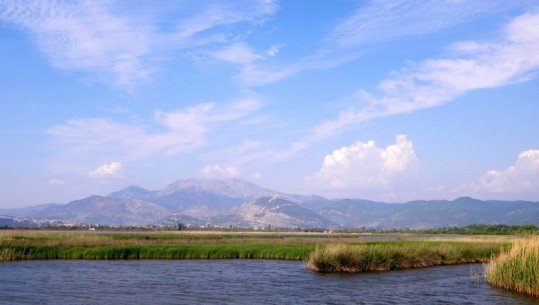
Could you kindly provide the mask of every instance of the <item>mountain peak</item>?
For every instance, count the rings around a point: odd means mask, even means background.
[[[154,191],[149,191],[139,186],[133,185],[132,185],[125,188],[110,194],[106,197],[118,199],[148,199],[153,197],[155,193]]]
[[[396,205],[359,199],[328,199],[318,196],[300,196],[274,191],[251,183],[236,179],[218,180],[196,179],[185,179],[176,181],[160,191],[150,191],[135,185],[128,186],[107,196],[93,196],[73,201],[67,204],[41,206],[17,210],[0,210],[0,214],[15,215],[89,223],[134,225],[180,221],[186,221],[192,224],[202,225],[209,222],[223,226],[258,227],[270,226],[277,227],[337,227],[356,228],[360,227],[384,229],[400,228],[421,229],[436,227],[464,226],[476,223],[493,224],[539,224],[539,202],[480,200],[468,197],[462,197],[451,200],[417,200]]]
[[[161,191],[159,192],[159,196],[164,196],[181,191],[190,190],[200,192],[209,192],[217,194],[224,197],[248,199],[276,194],[276,192],[251,183],[236,179],[217,180],[205,179],[182,179],[184,180],[179,180],[169,185]]]

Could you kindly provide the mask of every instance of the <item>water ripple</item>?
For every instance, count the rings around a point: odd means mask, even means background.
[[[472,279],[469,265],[439,267],[424,269],[350,275],[330,274],[317,274],[306,270],[301,262],[261,260],[188,260],[184,261],[41,261],[6,263],[0,264],[0,304],[205,304],[498,304],[539,304],[539,300],[532,299],[490,287],[486,282]]]

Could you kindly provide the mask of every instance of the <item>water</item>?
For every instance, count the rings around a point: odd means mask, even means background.
[[[472,281],[471,268],[477,269],[481,266],[462,265],[390,272],[349,275],[329,274],[317,274],[305,269],[302,262],[261,260],[221,260],[203,261],[199,260],[169,261],[38,261],[7,263],[0,264],[0,304],[539,304],[536,300],[493,288],[483,281],[477,282]]]

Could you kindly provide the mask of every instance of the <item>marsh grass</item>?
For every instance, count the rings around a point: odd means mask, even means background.
[[[308,269],[319,272],[361,272],[366,270],[366,262],[351,246],[341,243],[340,243],[324,247],[317,246],[315,250],[309,255],[306,265]]]
[[[55,259],[243,259],[265,259],[306,260],[311,257],[313,261],[311,269],[326,272],[351,272],[398,269],[403,268],[422,267],[441,264],[484,261],[499,250],[505,244],[500,242],[477,242],[413,240],[366,242],[359,239],[354,235],[344,236],[342,245],[328,255],[325,253],[336,244],[324,234],[264,233],[252,232],[129,232],[37,231],[8,231],[0,232],[0,261]],[[317,267],[314,257],[319,257],[322,265],[327,267]]]
[[[7,261],[14,261],[21,260],[25,258],[21,251],[18,251],[15,249],[7,247],[0,247],[0,262]]]
[[[204,244],[197,245],[137,245],[115,246],[85,247],[63,247],[31,246],[0,249],[0,261],[58,259],[92,259],[99,260],[122,259],[271,259],[294,260],[301,260],[307,256],[315,246],[299,244],[286,245],[272,244],[256,244],[252,245],[232,244],[216,244],[212,245]],[[20,255],[12,255],[15,253],[20,253]]]
[[[306,265],[308,269],[318,272],[356,272],[379,271],[425,267],[454,264],[485,262],[494,254],[498,253],[503,246],[498,243],[485,243],[422,241],[407,241],[405,242],[385,242],[361,244],[354,244],[336,243],[317,246],[308,258]]]
[[[20,231],[0,233],[0,261],[55,259],[235,259],[240,258],[265,259],[302,260],[316,247],[313,243],[306,242],[299,240],[284,240],[277,235],[243,234],[185,234],[154,232],[104,233],[88,232],[57,232],[35,231]]]
[[[515,242],[511,248],[504,251],[497,256],[492,258],[486,268],[485,275],[488,282],[493,286],[513,291],[534,297],[539,298],[539,238],[530,238]]]

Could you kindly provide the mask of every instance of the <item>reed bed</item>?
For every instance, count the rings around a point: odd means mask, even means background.
[[[492,243],[482,243],[441,241],[407,241],[403,242],[386,242],[358,244],[335,243],[317,246],[315,250],[309,255],[306,265],[308,269],[318,272],[361,272],[394,270],[399,269],[418,268],[443,265],[469,263],[486,262],[493,255],[499,252],[504,245],[496,242]]]
[[[61,247],[53,247],[31,246],[20,248],[14,247],[12,252],[21,254],[7,260],[19,260],[72,259],[107,260],[124,259],[270,259],[293,260],[301,260],[305,257],[313,250],[309,245],[297,245],[255,244],[251,245],[231,244],[217,244],[211,245],[199,244],[197,245],[156,245],[134,246],[114,246],[92,247],[73,247],[69,248]]]
[[[326,272],[332,271],[349,272],[398,269],[403,268],[422,267],[441,264],[485,261],[505,244],[501,242],[466,242],[446,240],[442,241],[416,240],[405,240],[370,242],[357,238],[356,234],[342,235],[282,233],[234,232],[98,232],[80,231],[6,231],[0,232],[0,261],[55,259],[242,259],[263,259],[308,260],[312,270]],[[335,238],[340,238],[343,250],[349,249],[349,258],[352,263],[339,262],[339,268],[323,267],[315,262],[317,256],[324,259],[324,253],[335,247]],[[337,254],[325,255],[331,258]],[[343,251],[333,251],[338,254]],[[348,265],[355,266],[348,269]]]
[[[492,258],[485,269],[485,276],[488,282],[493,286],[513,291],[537,298],[539,298],[539,238],[530,238],[525,240],[520,240],[514,243],[512,247],[502,252],[497,256]]]
[[[25,258],[25,257],[21,251],[16,251],[18,250],[8,247],[1,247],[0,245],[0,262],[11,261],[21,260]]]
[[[304,260],[315,247],[314,243],[300,240],[284,240],[277,235],[245,234],[181,234],[173,232],[133,232],[123,233],[36,231],[14,231],[0,233],[0,261],[55,259],[243,259],[267,259]]]

